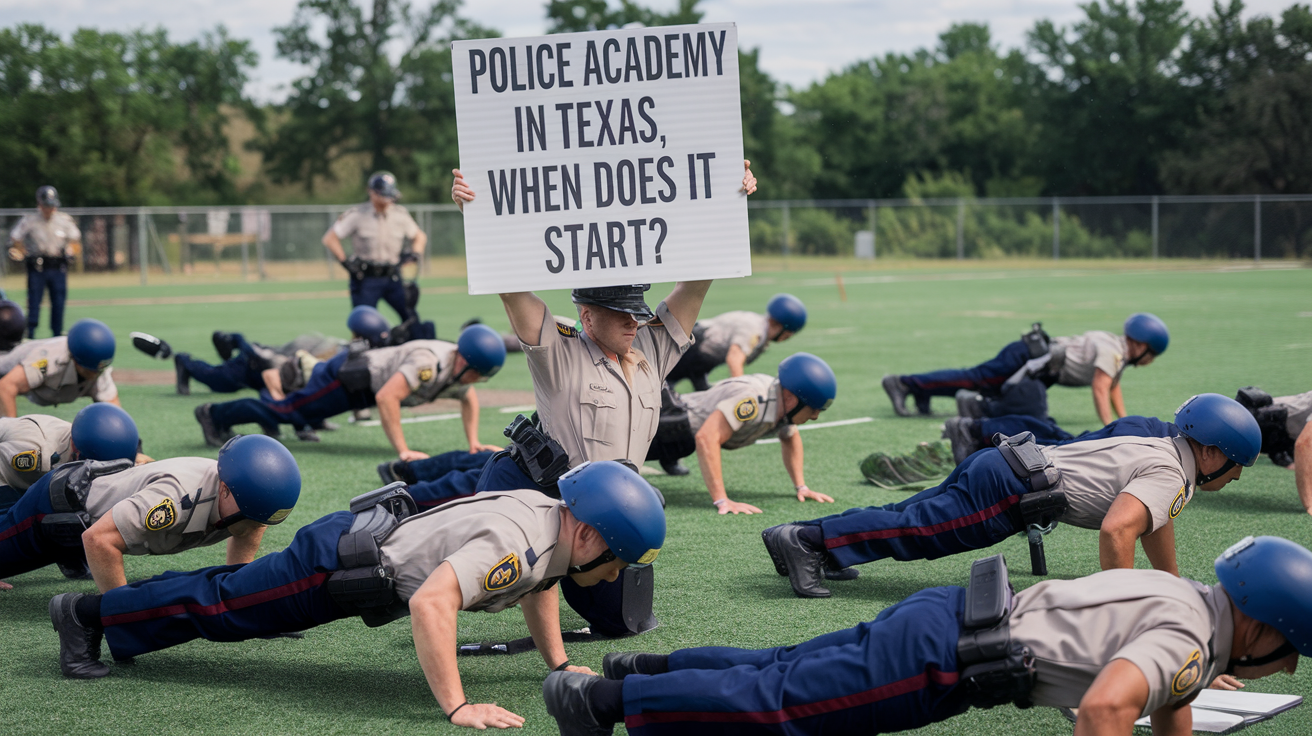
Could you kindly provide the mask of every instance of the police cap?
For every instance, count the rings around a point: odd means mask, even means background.
[[[61,206],[57,191],[53,186],[45,185],[40,187],[36,191],[36,200],[38,205],[52,207],[57,207]]]
[[[579,288],[572,291],[572,299],[575,304],[593,305],[631,314],[645,320],[653,319],[654,314],[645,301],[643,294],[651,288],[651,284],[637,284],[617,286]]]

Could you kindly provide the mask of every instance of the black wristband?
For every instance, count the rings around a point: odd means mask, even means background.
[[[561,664],[552,670],[558,672],[565,670],[570,664],[569,660],[567,660]]]
[[[469,701],[466,700],[450,712],[446,716],[449,722],[450,722],[455,714],[462,708],[469,705]]]

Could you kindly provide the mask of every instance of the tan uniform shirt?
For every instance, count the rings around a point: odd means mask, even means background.
[[[380,545],[381,556],[395,576],[397,595],[408,601],[443,562],[450,564],[459,582],[462,595],[462,610],[500,611],[514,604],[525,596],[546,588],[567,573],[572,548],[559,546],[562,503],[534,489],[485,493],[448,503],[404,520]]]
[[[25,490],[61,462],[67,461],[71,453],[71,423],[53,416],[38,414],[30,414],[19,418],[0,418],[0,482],[17,490]],[[58,455],[59,462],[52,460]]]
[[[23,243],[27,256],[64,257],[70,255],[68,246],[70,242],[81,242],[81,234],[73,218],[64,212],[56,210],[47,221],[39,211],[24,215],[10,233],[11,240]]]
[[[1290,437],[1296,439],[1312,419],[1312,390],[1306,393],[1274,398],[1273,402],[1278,405],[1287,407],[1287,431]]]
[[[1037,681],[1031,697],[1038,706],[1076,707],[1101,670],[1112,661],[1120,658],[1137,666],[1149,683],[1149,697],[1142,716],[1168,705],[1180,703],[1208,684],[1227,667],[1234,631],[1229,599],[1223,588],[1213,588],[1160,571],[1117,569],[1074,580],[1045,580],[1018,594],[1010,621],[1012,640],[1028,646],[1035,655]]]
[[[112,368],[108,367],[94,380],[83,379],[78,373],[75,364],[67,347],[67,336],[25,341],[0,358],[0,376],[6,375],[19,365],[23,367],[30,389],[26,396],[34,404],[45,406],[69,403],[79,398],[88,396],[97,402],[111,401],[117,397],[117,390],[112,377]]]
[[[398,372],[404,375],[412,395],[402,402],[406,407],[429,402],[437,398],[459,398],[467,393],[469,385],[453,384],[456,347],[454,343],[437,340],[414,340],[398,346],[373,349],[365,353],[370,373],[371,390],[376,393]]]
[[[217,543],[231,537],[229,530],[213,528],[221,518],[218,507],[219,481],[216,460],[196,457],[180,457],[145,464],[93,480],[87,499],[87,511],[94,521],[110,513],[127,546],[127,555],[170,554]]]
[[[719,411],[725,418],[734,434],[721,447],[730,450],[748,446],[765,436],[789,437],[796,433],[796,427],[788,423],[782,408],[777,377],[763,374],[749,374],[741,377],[725,379],[717,382],[708,391],[691,393],[680,397],[688,407],[692,431],[696,434],[713,413]]]
[[[406,208],[396,203],[390,204],[382,214],[378,213],[371,203],[367,202],[351,208],[344,212],[333,225],[332,230],[340,240],[351,239],[352,254],[367,262],[385,265],[393,265],[399,263],[404,240],[414,238],[421,230]]]
[[[769,324],[767,316],[748,311],[731,311],[712,318],[697,321],[698,326],[704,329],[700,337],[698,351],[703,355],[711,357],[721,363],[725,361],[731,346],[736,344],[746,357],[746,363],[750,363],[757,359],[766,349],[769,343]]]
[[[1151,531],[1155,531],[1179,515],[1195,493],[1196,466],[1194,456],[1186,438],[1113,437],[1039,448],[1063,475],[1054,490],[1065,492],[1070,507],[1061,518],[1061,522],[1089,529],[1099,529],[1110,507],[1120,493],[1128,493],[1143,503],[1153,517]]]
[[[1078,336],[1053,338],[1053,346],[1065,349],[1065,360],[1059,374],[1058,383],[1067,386],[1091,386],[1096,369],[1100,369],[1116,380],[1124,368],[1128,348],[1125,337],[1104,331],[1090,331]]]
[[[625,379],[623,368],[606,357],[602,349],[583,332],[556,322],[549,312],[545,312],[538,346],[523,345],[534,387],[538,415],[547,434],[560,443],[570,458],[571,468],[583,462],[625,459],[642,466],[658,424],[663,382],[691,341],[663,302],[655,310],[656,318],[638,331],[628,356],[620,357],[632,363],[632,385]]]

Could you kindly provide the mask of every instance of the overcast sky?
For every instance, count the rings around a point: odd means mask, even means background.
[[[1065,25],[1083,15],[1073,0],[772,0],[705,0],[702,4],[707,21],[732,21],[738,24],[740,46],[747,49],[760,46],[762,67],[779,81],[802,87],[855,61],[893,51],[906,51],[934,45],[937,35],[955,21],[986,22],[1003,47],[1018,46],[1037,19],[1046,18]],[[175,40],[189,39],[222,22],[235,37],[251,40],[261,59],[249,92],[261,100],[281,100],[285,84],[302,73],[298,67],[275,58],[273,27],[289,22],[298,0],[62,0],[0,0],[0,17],[5,27],[22,22],[42,23],[65,34],[82,25],[113,31],[162,24]],[[546,27],[543,0],[466,0],[462,13],[511,37],[543,34]],[[1247,14],[1278,15],[1293,0],[1249,0]],[[1210,12],[1211,0],[1184,0],[1191,12],[1199,16]],[[673,0],[647,0],[650,7],[671,8],[678,4]],[[413,0],[420,7],[426,0]]]

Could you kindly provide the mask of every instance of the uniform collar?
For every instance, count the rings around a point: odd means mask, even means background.
[[[579,335],[582,340],[588,349],[594,365],[600,366],[604,362],[609,363],[611,361],[600,346],[587,334],[585,330],[579,330]],[[634,363],[635,367],[640,367],[647,363],[647,358],[643,352],[635,347],[631,346],[629,352],[635,356]],[[639,329],[639,337],[641,334],[641,329],[647,329],[645,326]],[[621,368],[617,364],[615,368]],[[637,339],[635,336],[635,344]]]
[[[1174,444],[1181,466],[1184,472],[1187,486],[1191,489],[1186,495],[1191,497],[1197,477],[1197,469],[1196,460],[1188,439],[1181,435],[1170,439]]]

